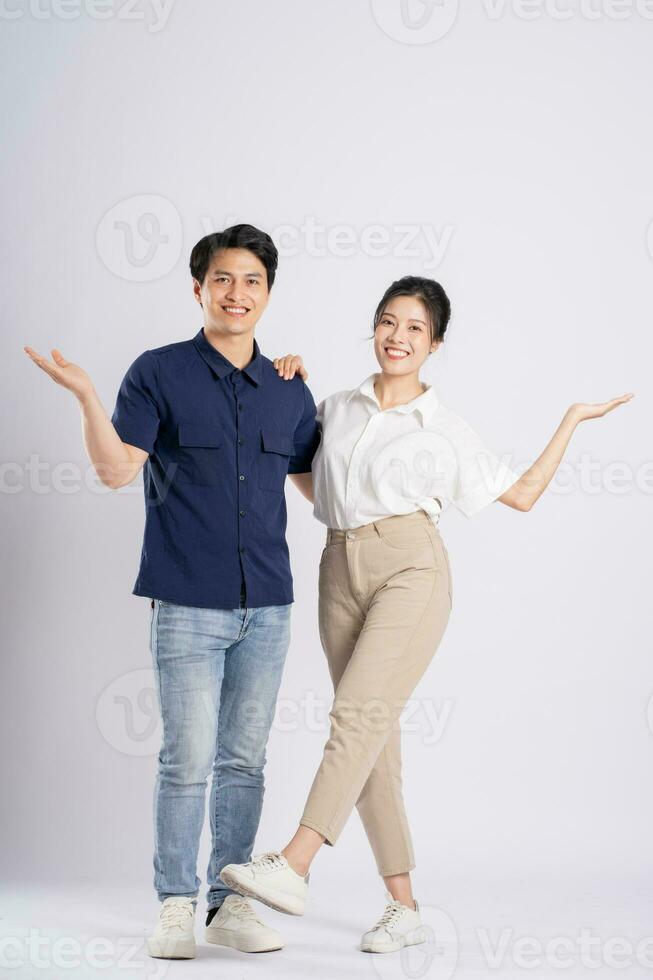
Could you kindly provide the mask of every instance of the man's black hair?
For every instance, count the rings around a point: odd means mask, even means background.
[[[190,269],[192,277],[202,285],[211,260],[216,253],[229,249],[245,249],[257,256],[266,269],[268,291],[273,286],[278,262],[278,252],[270,236],[264,232],[249,224],[239,224],[218,232],[207,235],[197,242],[192,250],[190,258]]]

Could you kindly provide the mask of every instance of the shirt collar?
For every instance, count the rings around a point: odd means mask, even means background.
[[[402,414],[408,414],[415,412],[419,415],[422,426],[433,414],[439,403],[437,396],[433,387],[429,385],[426,390],[409,402],[388,411],[397,411]],[[377,374],[372,374],[367,378],[356,388],[349,393],[347,401],[351,400],[355,397],[371,399],[377,410],[381,411],[374,389],[374,384]]]
[[[221,379],[237,368],[215,348],[209,342],[206,338],[203,326],[193,338],[193,343],[204,360],[218,377]],[[261,380],[261,374],[263,359],[257,343],[254,338],[252,360],[242,370],[257,386]]]

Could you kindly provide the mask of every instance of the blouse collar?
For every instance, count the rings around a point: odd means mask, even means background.
[[[424,391],[409,402],[385,411],[394,411],[404,414],[417,413],[423,426],[432,415],[438,406],[439,402],[433,386],[429,385]],[[374,388],[374,384],[377,374],[373,373],[358,386],[349,393],[347,401],[351,401],[354,397],[371,399],[379,413],[381,409]]]

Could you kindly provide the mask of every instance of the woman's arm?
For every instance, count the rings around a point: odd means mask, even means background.
[[[629,393],[604,403],[595,404],[577,403],[571,405],[551,439],[541,454],[529,469],[503,494],[497,500],[519,511],[529,511],[542,494],[555,474],[576,427],[579,423],[588,419],[601,417],[634,397],[634,393]]]
[[[300,492],[310,503],[314,503],[312,472],[304,473],[289,474],[289,478],[293,482]]]

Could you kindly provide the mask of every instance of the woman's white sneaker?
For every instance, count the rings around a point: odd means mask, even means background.
[[[195,906],[191,898],[180,896],[173,896],[165,899],[162,903],[158,921],[153,933],[147,940],[147,948],[150,956],[159,958],[180,959],[195,958],[194,922],[195,916]]]
[[[226,885],[243,896],[253,898],[278,911],[294,915],[303,915],[309,875],[302,877],[293,870],[284,856],[277,852],[268,852],[254,857],[250,862],[243,864],[231,864],[222,869],[219,876]]]
[[[249,953],[263,952],[283,949],[284,943],[280,933],[264,924],[258,917],[247,899],[239,895],[230,894],[226,897],[206,929],[205,937],[207,942],[230,947]]]
[[[397,951],[406,946],[419,944],[426,941],[426,935],[422,925],[417,901],[413,910],[393,899],[391,895],[386,892],[386,897],[389,901],[382,916],[374,927],[363,935],[360,946],[361,951],[381,953]]]

